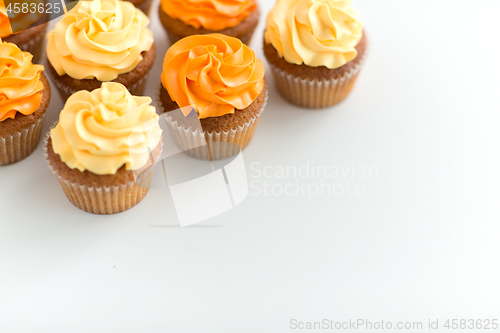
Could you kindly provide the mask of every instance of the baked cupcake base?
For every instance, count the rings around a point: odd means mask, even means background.
[[[51,91],[47,78],[41,72],[40,79],[44,86],[42,93],[42,97],[40,105],[36,111],[29,115],[25,115],[17,113],[14,119],[8,118],[0,123],[0,166],[12,164],[22,160],[31,154],[37,147],[40,140],[43,123],[48,105],[50,101]]]
[[[212,117],[198,120],[203,130],[200,130],[196,123],[192,125],[186,123],[184,116],[172,113],[166,115],[165,119],[167,123],[172,137],[174,141],[182,151],[193,157],[208,160],[216,160],[228,158],[237,154],[248,146],[253,136],[259,119],[264,109],[267,102],[267,90],[265,86],[262,92],[250,106],[242,110],[235,110],[235,114],[227,114],[220,117]],[[158,111],[160,114],[167,113],[179,109],[179,106],[170,97],[167,90],[161,85],[155,96]],[[180,117],[184,119],[178,119]]]
[[[130,1],[136,7],[142,11],[147,15],[149,16],[149,14],[153,0],[127,0]]]
[[[238,38],[246,45],[250,44],[253,34],[259,22],[260,14],[259,8],[257,8],[245,19],[237,26],[217,31],[208,30],[203,28],[197,29],[195,27],[186,24],[180,20],[172,18],[162,10],[160,5],[158,9],[160,20],[167,34],[171,44],[173,44],[185,37],[193,35],[218,33]]]
[[[347,97],[353,88],[366,57],[367,41],[366,35],[364,34],[356,49],[358,53],[357,57],[340,68],[332,69],[323,66],[317,67],[311,67],[304,64],[300,65],[292,64],[288,62],[283,58],[279,56],[277,50],[270,44],[264,43],[264,53],[271,67],[277,88],[281,95],[293,104],[306,108],[325,108],[339,103]]]
[[[149,72],[154,63],[155,55],[155,46],[154,43],[149,51],[142,52],[143,60],[139,62],[136,68],[131,72],[122,74],[112,81],[123,84],[129,91],[133,95],[139,96],[143,95],[144,90]],[[60,76],[48,60],[46,60],[48,71],[55,85],[59,92],[64,103],[71,95],[80,90],[92,91],[101,87],[102,81],[95,79],[75,79],[66,74]]]
[[[67,166],[53,150],[52,143],[49,131],[44,142],[44,153],[45,159],[50,169],[57,178],[66,196],[73,205],[82,210],[90,213],[104,215],[120,213],[129,209],[141,202],[148,193],[153,176],[156,163],[160,157],[162,145],[161,140],[156,148],[152,151],[151,158],[147,165],[136,171],[130,171],[122,167],[113,175],[97,175],[87,171],[82,172],[76,169],[72,169]]]

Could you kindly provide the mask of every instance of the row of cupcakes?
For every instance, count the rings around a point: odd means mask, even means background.
[[[68,199],[79,208],[92,213],[111,214],[131,208],[146,195],[150,173],[157,159],[159,146],[157,117],[149,97],[141,97],[146,79],[154,61],[154,43],[147,16],[128,2],[116,0],[79,1],[47,35],[48,72],[66,104],[61,112],[58,125],[49,132],[45,148],[47,162],[58,178]],[[165,55],[160,87],[156,99],[159,113],[170,112],[166,118],[174,141],[185,151],[196,157],[210,159],[225,158],[246,147],[253,135],[267,98],[263,63],[255,57],[255,53],[239,39],[223,34],[210,33],[179,37]],[[280,92],[294,103],[309,107],[321,107],[339,102],[351,89],[363,59],[366,41],[356,13],[350,5],[350,1],[279,0],[269,15],[264,44],[265,54],[272,68]],[[0,54],[9,74],[17,66],[35,75],[26,75],[41,84],[30,83],[29,97],[38,101],[32,104],[31,113],[7,106],[0,122],[0,164],[9,164],[24,158],[35,148],[40,136],[41,125],[50,95],[50,88],[42,71],[44,66],[31,64],[31,55],[8,43],[1,43]],[[299,23],[305,2],[317,5],[312,10],[319,21],[310,23],[317,29],[308,33],[296,23],[282,31],[291,16]],[[124,143],[134,129],[147,121],[151,124],[146,134],[150,146],[139,140],[134,147]],[[313,55],[304,44],[294,42],[298,35],[305,42],[318,37],[339,38],[339,43],[320,46]],[[173,110],[181,109],[184,117],[188,115],[193,105],[202,130],[183,124]],[[229,20],[235,29],[245,23],[259,8],[250,6],[244,9],[236,20]],[[348,27],[337,24],[334,29],[324,21],[326,17],[348,20],[352,24]],[[206,141],[209,152],[190,149],[198,141]],[[23,55],[4,59],[4,50],[13,48]],[[37,129],[24,137],[32,143],[28,146],[20,137],[36,122]],[[22,121],[23,117],[35,115],[41,114],[29,124]],[[199,20],[199,30],[205,29],[207,20]],[[221,142],[235,144],[216,148],[214,143]],[[139,185],[136,173],[145,174]],[[131,151],[136,151],[136,162],[132,161]],[[176,3],[185,6],[189,0]],[[240,4],[254,1],[234,1]]]
[[[267,16],[264,38],[264,54],[270,65],[279,93],[293,104],[309,108],[320,108],[335,105],[344,99],[352,89],[365,59],[367,43],[359,13],[352,7],[352,0],[278,0]],[[91,90],[99,87],[99,82],[115,81],[122,83],[134,93],[141,94],[141,88],[154,61],[154,46],[152,34],[148,27],[149,19],[144,13],[150,12],[151,0],[120,1],[116,0],[95,0],[80,2],[67,13],[48,36],[47,54],[49,61],[49,71],[64,99],[79,89]],[[259,22],[260,12],[256,0],[160,0],[158,11],[161,22],[172,44],[187,36],[218,33],[238,38],[248,45]],[[33,54],[33,63],[39,62],[48,15],[28,15],[20,13],[8,18],[0,3],[0,37]],[[36,3],[44,0],[27,0]],[[22,31],[12,35],[12,30]]]

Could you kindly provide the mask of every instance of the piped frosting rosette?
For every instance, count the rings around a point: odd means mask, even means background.
[[[63,17],[56,25],[54,30],[48,33],[47,55],[51,64],[60,76],[66,74],[75,79],[90,79],[95,78],[101,81],[113,81],[118,75],[132,71],[142,59],[141,52],[150,50],[153,44],[153,33],[148,29],[149,19],[145,14],[128,1],[112,0],[94,0],[92,1],[81,1],[67,13]]]
[[[140,169],[148,162],[150,151],[156,148],[161,139],[161,130],[158,124],[158,116],[154,107],[150,105],[151,101],[149,97],[132,96],[124,86],[120,84],[107,82],[103,84],[101,89],[97,89],[91,92],[85,91],[79,91],[69,98],[60,114],[59,123],[50,133],[53,143],[54,152],[60,156],[62,161],[71,169],[77,169],[82,172],[87,170],[97,175],[114,174],[124,165],[126,170]]]
[[[305,64],[312,67],[324,66],[330,69],[338,68],[355,58],[357,53],[355,48],[363,36],[363,25],[359,19],[359,14],[352,6],[352,0],[279,0],[268,15],[265,36],[266,43],[273,45],[280,56],[285,58],[289,63],[300,65]]]
[[[0,122],[8,118],[14,119],[17,113],[28,115],[36,111],[41,101],[42,96],[39,92],[43,90],[44,86],[40,79],[40,76],[44,68],[42,65],[36,65],[31,62],[33,56],[30,53],[21,51],[15,44],[9,43],[1,43],[0,39]]]
[[[39,111],[43,95],[44,86],[42,79],[43,66],[32,64],[32,55],[19,49],[15,44],[0,41],[0,126],[5,128],[0,131],[0,153],[0,165],[11,164],[23,159],[32,153],[38,144],[45,115],[45,109]],[[47,86],[46,99],[50,99],[50,90]],[[7,128],[18,128],[10,132]],[[43,103],[48,105],[48,100]]]

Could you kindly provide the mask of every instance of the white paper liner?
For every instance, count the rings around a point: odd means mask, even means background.
[[[0,136],[0,166],[12,164],[17,162],[29,156],[37,147],[40,140],[43,123],[45,117],[45,113],[32,124],[18,132],[11,135]]]
[[[167,115],[164,117],[168,125],[170,133],[175,143],[182,151],[191,156],[199,159],[210,160],[218,160],[228,158],[237,154],[247,146],[252,138],[259,119],[265,108],[268,98],[268,91],[266,88],[266,93],[265,100],[259,113],[250,119],[243,126],[239,126],[235,129],[230,129],[229,131],[215,132],[210,133],[203,131],[198,128],[194,131],[191,127],[186,128],[177,122],[173,120],[171,116]],[[158,110],[160,115],[165,112],[160,99],[160,87],[156,89],[154,94]]]
[[[119,213],[127,210],[138,204],[148,193],[155,169],[155,164],[147,168],[141,173],[140,178],[136,181],[129,182],[116,186],[83,185],[66,179],[58,172],[52,164],[49,158],[47,145],[50,137],[50,131],[55,127],[57,121],[48,131],[44,140],[43,153],[48,166],[51,171],[57,178],[66,196],[73,205],[84,211],[95,214],[106,215]]]
[[[312,109],[329,107],[339,103],[345,99],[352,90],[366,58],[366,50],[362,59],[358,64],[341,78],[331,79],[316,78],[312,80],[308,78],[304,78],[284,71],[273,64],[271,66],[277,88],[283,97],[292,103],[299,106]]]

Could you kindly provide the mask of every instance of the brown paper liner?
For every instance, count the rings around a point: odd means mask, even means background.
[[[292,103],[301,107],[314,109],[315,108],[323,108],[332,106],[337,104],[344,100],[349,94],[353,88],[363,65],[365,56],[359,64],[339,78],[333,79],[316,78],[312,80],[308,78],[303,78],[292,73],[286,72],[271,63],[271,67],[278,90],[283,97]]]
[[[135,206],[144,199],[148,192],[154,174],[155,164],[147,168],[141,173],[137,182],[129,182],[116,186],[102,186],[96,185],[90,186],[72,182],[62,176],[51,163],[47,149],[48,140],[50,136],[50,130],[55,127],[53,125],[48,132],[44,141],[44,153],[45,159],[50,169],[57,178],[66,196],[73,205],[84,211],[95,214],[106,215],[119,213],[127,210]]]
[[[0,166],[3,166],[15,163],[22,160],[31,154],[37,147],[40,140],[43,123],[45,117],[45,113],[33,123],[24,128],[19,132],[17,132],[12,135],[0,136]]]
[[[191,127],[187,128],[175,120],[167,114],[163,117],[168,125],[169,131],[176,145],[185,153],[193,157],[206,160],[216,160],[225,159],[234,156],[247,147],[252,138],[258,123],[258,121],[267,103],[268,94],[266,89],[266,100],[259,113],[250,119],[244,125],[228,131],[216,132],[208,133],[199,129],[193,130]],[[164,111],[159,95],[159,88],[155,93],[155,98],[159,113],[163,115]]]
[[[54,77],[52,81],[57,89],[64,103],[72,94],[73,94],[80,90],[79,89],[75,89],[71,87],[65,85]],[[144,91],[149,73],[147,73],[139,80],[134,83],[130,86],[126,87],[132,95],[138,96],[142,96]]]

